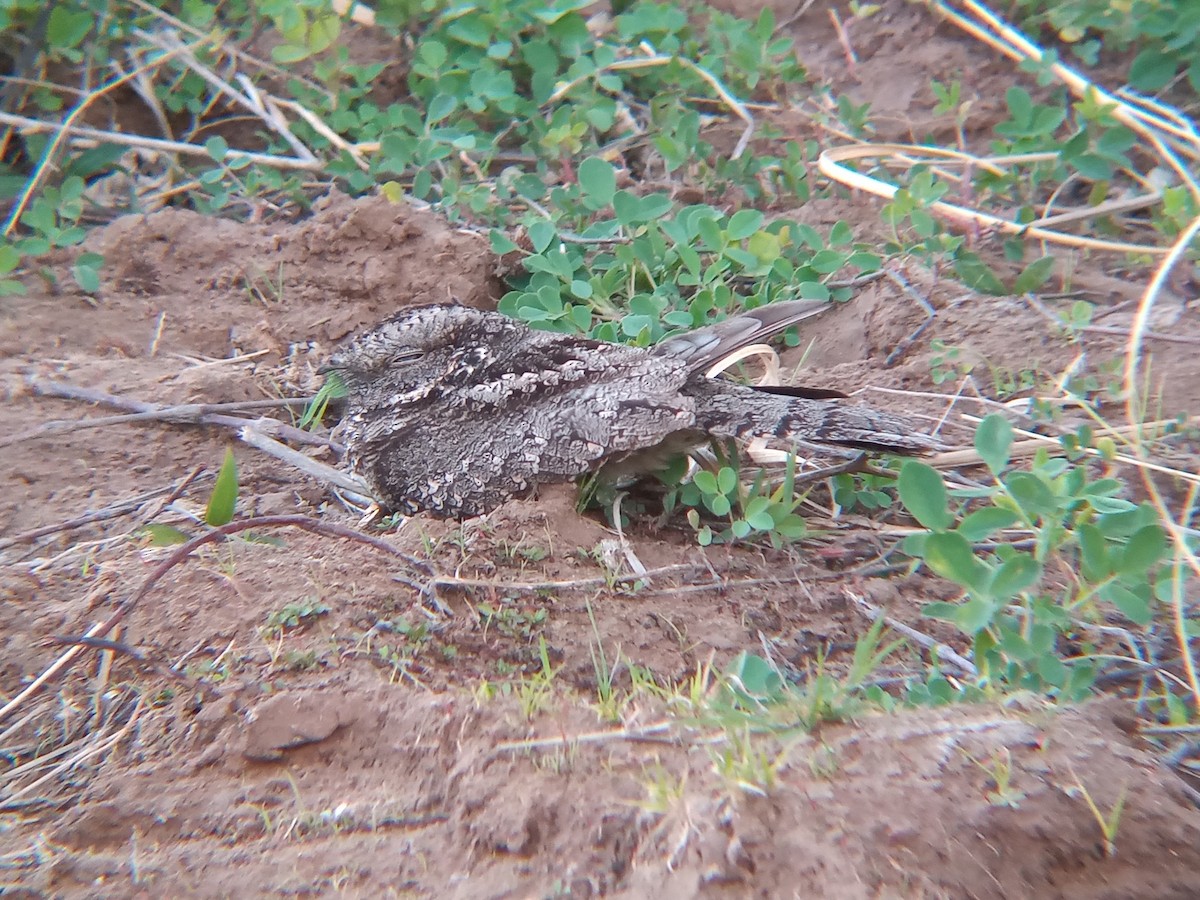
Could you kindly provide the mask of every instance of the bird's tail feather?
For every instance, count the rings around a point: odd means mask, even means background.
[[[708,381],[694,385],[695,390],[705,396],[697,396],[698,424],[707,431],[718,436],[743,438],[756,437],[776,438],[782,441],[805,441],[813,443],[910,455],[933,451],[942,447],[936,439],[917,430],[912,422],[898,415],[836,400],[810,399],[760,391],[752,388],[721,381]]]

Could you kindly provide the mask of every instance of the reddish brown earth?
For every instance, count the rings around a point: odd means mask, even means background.
[[[1200,815],[1178,778],[1137,738],[1129,708],[1115,697],[1053,712],[1036,702],[865,716],[764,746],[778,766],[766,797],[739,787],[715,765],[710,725],[689,729],[650,691],[635,692],[614,721],[601,718],[594,655],[600,648],[624,692],[634,665],[671,684],[768,645],[778,664],[803,672],[828,647],[835,671],[870,622],[857,597],[929,632],[920,604],[954,595],[928,578],[870,575],[888,520],[808,514],[825,534],[786,552],[698,547],[688,529],[640,517],[626,534],[645,567],[677,567],[635,592],[595,581],[625,570],[616,535],[597,517],[576,514],[570,490],[554,490],[461,526],[417,518],[388,539],[446,575],[482,583],[439,589],[444,616],[396,576],[415,577],[409,567],[365,545],[290,529],[273,533],[283,544],[238,541],[204,548],[167,574],[128,617],[117,639],[140,655],[86,653],[79,665],[0,724],[3,753],[33,764],[0,782],[0,891],[7,896],[120,897],[325,895],[419,897],[1188,897],[1200,894]],[[69,292],[0,299],[0,432],[5,438],[0,542],[152,491],[128,515],[0,548],[0,699],[8,700],[64,651],[53,635],[79,635],[131,595],[167,554],[133,533],[145,521],[189,527],[184,513],[202,514],[225,448],[234,444],[241,476],[239,516],[298,514],[355,529],[357,521],[319,484],[214,429],[149,421],[29,434],[49,422],[112,413],[33,394],[29,379],[55,380],[158,403],[242,401],[312,393],[316,367],[338,340],[404,305],[452,299],[487,306],[500,291],[486,238],[405,206],[333,195],[297,224],[239,224],[175,210],[117,220],[88,239],[108,260],[97,304]],[[1021,300],[977,297],[914,266],[904,274],[940,311],[932,330],[892,369],[881,361],[923,318],[895,284],[883,281],[805,330],[816,343],[800,376],[841,386],[931,391],[929,337],[938,337],[996,368],[1064,371],[1078,351]],[[980,88],[1008,66],[898,1],[857,28],[859,68],[847,75],[822,3],[790,26],[811,68],[894,114],[898,136],[935,129],[927,79],[949,60]],[[1189,345],[1153,344],[1155,371],[1166,378],[1171,411],[1200,401],[1200,371]],[[845,219],[867,240],[880,228],[874,201],[820,200],[786,214],[820,225]],[[1077,273],[1096,298],[1116,305],[1141,289],[1094,262]],[[945,402],[874,391],[870,401],[921,416],[941,416]],[[1084,796],[1106,812],[1126,798],[1113,855]],[[1095,369],[1119,352],[1119,338],[1083,336]],[[328,607],[293,627],[270,627],[293,604]],[[537,692],[541,639],[557,677],[544,697]],[[161,501],[197,467],[204,470],[167,509]],[[554,582],[538,593],[505,587],[517,582]],[[968,432],[954,414],[945,433],[952,442]],[[1196,338],[1194,316],[1171,327]]]

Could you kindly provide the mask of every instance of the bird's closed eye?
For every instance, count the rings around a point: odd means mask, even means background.
[[[400,366],[420,359],[424,355],[422,351],[417,349],[406,349],[393,354],[388,361],[388,367]]]

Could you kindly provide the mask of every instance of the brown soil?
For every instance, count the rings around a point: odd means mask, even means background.
[[[1113,698],[1058,712],[1033,705],[932,710],[860,718],[779,744],[777,782],[763,797],[721,775],[711,747],[656,728],[668,711],[643,691],[609,723],[596,712],[598,647],[627,689],[632,665],[674,683],[768,645],[779,665],[803,671],[828,647],[835,670],[870,622],[858,598],[930,631],[919,605],[951,594],[931,579],[866,575],[878,547],[864,521],[829,521],[830,535],[787,552],[698,548],[690,533],[640,516],[627,537],[647,568],[679,566],[637,592],[584,582],[624,568],[618,537],[597,518],[576,514],[570,490],[553,490],[462,526],[416,518],[390,540],[447,574],[494,584],[441,590],[452,616],[431,615],[395,560],[364,545],[288,529],[280,545],[241,541],[205,548],[168,574],[126,620],[118,640],[139,654],[83,664],[5,723],[0,748],[25,760],[34,747],[43,767],[5,777],[0,810],[0,894],[61,897],[345,895],[367,897],[714,896],[745,897],[1188,897],[1200,894],[1200,816],[1178,779],[1133,734],[1126,706]],[[246,225],[175,210],[117,220],[88,239],[108,262],[98,304],[68,292],[0,300],[0,432],[9,436],[0,506],[0,541],[178,483],[198,465],[206,469],[165,512],[159,494],[130,514],[0,550],[0,697],[10,698],[63,651],[51,636],[80,634],[129,596],[167,554],[131,534],[139,522],[201,514],[230,435],[213,428],[130,422],[26,437],[46,422],[109,413],[31,394],[31,376],[164,403],[245,401],[313,391],[316,366],[338,340],[406,304],[450,300],[487,306],[499,292],[486,239],[404,206],[332,195],[298,224]],[[881,361],[924,317],[896,285],[883,281],[805,330],[816,342],[802,373],[848,390],[871,386],[931,391],[929,336],[1000,369],[1063,372],[1078,352],[1022,300],[980,298],[914,267],[905,277],[940,310],[932,330],[892,369]],[[856,24],[860,66],[847,75],[822,3],[791,26],[809,66],[842,81],[919,133],[934,130],[927,80],[949,64],[977,85],[1009,68],[904,3],[888,2],[880,16]],[[240,515],[300,514],[355,527],[324,487],[239,444]],[[1200,366],[1187,344],[1152,345],[1171,411],[1200,402]],[[869,237],[879,228],[876,204],[859,199],[817,201],[789,214],[817,224],[843,218]],[[1141,290],[1095,264],[1077,274],[1094,296],[1118,304]],[[1126,798],[1113,856],[1084,795],[1106,812]],[[871,402],[932,417],[945,405],[876,391]],[[1119,352],[1119,338],[1084,336],[1094,370]],[[549,697],[537,697],[541,639],[557,675]],[[288,605],[328,608],[282,630],[271,623]],[[558,582],[540,593],[505,589],[506,582]],[[166,665],[190,673],[186,685],[163,674]],[[1196,337],[1194,317],[1169,329]]]

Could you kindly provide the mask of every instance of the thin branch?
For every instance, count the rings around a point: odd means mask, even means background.
[[[936,653],[938,658],[953,665],[968,676],[975,677],[979,674],[976,666],[969,660],[959,654],[948,645],[937,641],[933,638],[887,615],[880,609],[870,604],[864,598],[845,588],[842,592],[862,609],[865,614],[874,621],[881,618],[888,627],[912,640],[929,651]]]
[[[364,505],[369,505],[374,502],[371,489],[363,480],[349,473],[324,464],[279,442],[261,431],[252,422],[239,430],[238,437],[245,443],[296,468],[313,477],[348,492],[352,495],[351,499]]]
[[[0,439],[0,448],[21,442],[66,431],[72,432],[86,429],[114,425],[150,421],[195,422],[200,415],[286,407],[291,408],[304,408],[311,402],[310,398],[283,398],[285,399],[205,404],[183,404],[172,406],[153,407],[140,412],[104,417],[94,417],[72,420],[57,420],[44,423],[36,429]],[[131,406],[139,401],[126,401],[111,395],[105,395],[106,399],[93,401],[114,405],[118,402],[127,403]],[[52,394],[65,399],[84,399],[88,398],[65,397],[61,394]]]
[[[105,521],[134,513],[149,501],[164,494],[169,495],[163,505],[171,503],[203,472],[202,467],[197,467],[184,478],[178,485],[159,488],[113,504],[96,511],[87,513],[66,521],[33,529],[0,541],[0,551],[19,544],[28,543],[40,538],[63,531],[74,530],[89,524]]]
[[[261,433],[313,446],[330,447],[337,452],[342,449],[326,439],[274,419],[266,418],[250,419],[211,411],[220,408],[222,404],[185,404],[173,406],[160,405],[118,396],[68,383],[32,378],[26,382],[35,395],[101,404],[145,415],[147,420],[187,424],[213,425],[241,430],[249,426]]]

